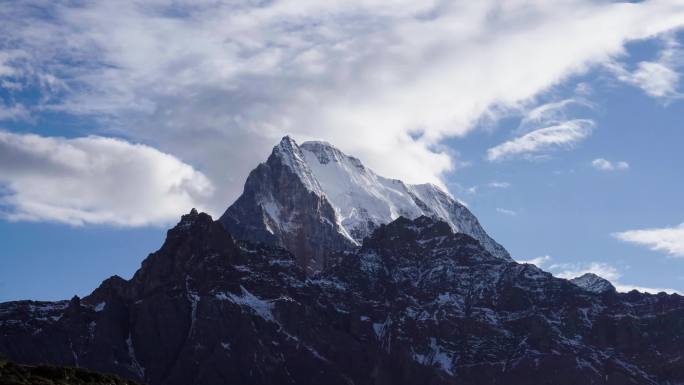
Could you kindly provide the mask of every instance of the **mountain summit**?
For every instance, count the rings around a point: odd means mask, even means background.
[[[322,270],[328,263],[331,254],[336,251],[348,250],[357,244],[340,223],[334,207],[328,199],[315,175],[307,163],[299,146],[290,137],[284,137],[279,144],[275,146],[267,161],[258,165],[249,175],[246,181],[243,194],[229,207],[219,220],[235,238],[265,243],[285,248],[295,255],[299,264],[311,272]]]
[[[486,233],[476,218],[467,208],[437,186],[430,184],[411,185],[398,180],[379,176],[356,158],[346,154],[327,142],[311,141],[298,145],[292,138],[285,136],[273,150],[269,158],[249,174],[242,196],[226,210],[220,220],[231,233],[240,239],[265,242],[284,247],[295,254],[302,265],[313,272],[330,265],[331,253],[357,246],[377,228],[400,217],[414,219],[423,216],[437,218],[445,222],[456,232],[467,234],[480,242],[485,249],[495,256],[511,261],[508,252]]]

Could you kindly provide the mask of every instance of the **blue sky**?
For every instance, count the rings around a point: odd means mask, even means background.
[[[675,0],[629,4],[577,0],[564,3],[483,1],[476,4],[357,2],[322,4],[304,1],[278,1],[262,5],[214,2],[159,2],[121,2],[114,7],[107,2],[35,4],[31,1],[0,5],[0,176],[0,300],[57,299],[86,294],[113,273],[129,278],[147,255],[161,246],[166,229],[193,206],[218,216],[240,193],[246,174],[269,154],[281,136],[291,134],[298,140],[323,139],[358,157],[380,174],[413,182],[439,183],[472,209],[489,233],[521,261],[531,261],[563,278],[591,271],[610,279],[620,289],[684,291],[684,204],[681,199],[684,138],[682,88],[684,7]]]
[[[681,101],[673,101],[666,105],[643,94],[640,90],[625,86],[614,87],[597,81],[591,98],[597,105],[594,110],[582,110],[581,115],[596,120],[596,126],[591,137],[571,149],[555,152],[551,159],[535,162],[522,160],[493,164],[482,160],[483,148],[506,139],[510,128],[517,127],[518,121],[504,122],[492,132],[482,132],[460,140],[450,140],[449,145],[458,149],[463,159],[474,159],[473,164],[450,174],[449,185],[452,191],[468,203],[495,238],[505,245],[514,256],[526,260],[549,256],[543,267],[558,273],[592,271],[620,276],[618,280],[622,284],[646,287],[684,289],[684,259],[618,240],[611,234],[631,229],[673,227],[681,223],[684,203],[680,197],[684,187],[684,180],[681,176],[684,159],[680,149],[684,139],[682,128],[683,105]],[[598,157],[630,164],[627,170],[603,171],[593,166],[592,161]],[[499,183],[492,187],[492,180]],[[583,77],[579,81],[590,81]]]

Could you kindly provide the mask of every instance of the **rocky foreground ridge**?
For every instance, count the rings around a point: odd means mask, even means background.
[[[402,217],[376,228],[360,246],[343,250],[333,258],[340,262],[313,274],[288,250],[262,243],[235,240],[220,222],[194,210],[170,230],[161,249],[147,257],[131,280],[111,276],[86,298],[55,302],[18,301],[0,304],[0,352],[21,363],[44,362],[108,372],[151,385],[226,384],[568,384],[684,384],[683,348],[684,298],[677,295],[630,293],[586,289],[531,266],[493,255],[471,236],[455,232],[449,223],[425,216],[409,219]]]

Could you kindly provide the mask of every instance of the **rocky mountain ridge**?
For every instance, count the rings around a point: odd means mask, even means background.
[[[681,363],[684,321],[684,299],[678,295],[604,292],[596,293],[549,274],[532,265],[507,261],[488,253],[476,239],[453,231],[449,224],[423,215],[413,220],[401,217],[376,229],[359,247],[345,252],[339,263],[317,274],[308,274],[286,250],[261,243],[238,241],[208,215],[192,211],[170,230],[162,248],[148,257],[130,281],[112,276],[86,298],[51,303],[23,301],[0,304],[0,351],[21,363],[47,362],[104,371],[149,384],[414,384],[675,384],[684,382],[684,368]]]

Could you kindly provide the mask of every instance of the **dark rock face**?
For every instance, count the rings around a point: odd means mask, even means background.
[[[4,385],[137,385],[134,381],[125,380],[113,375],[99,373],[87,370],[70,367],[60,367],[48,365],[19,365],[0,358],[0,383]]]
[[[48,362],[109,372],[152,385],[237,383],[241,384],[573,384],[675,384],[684,382],[684,366],[680,362],[684,349],[684,298],[677,295],[606,292],[598,295],[532,266],[496,258],[470,236],[453,233],[449,224],[425,217],[410,220],[402,218],[380,227],[357,249],[340,253],[338,263],[320,273],[309,276],[286,250],[261,243],[235,241],[222,225],[205,214],[191,212],[171,231],[161,249],[149,256],[130,282],[113,276],[86,298],[51,303],[24,301],[0,304],[0,351],[16,361],[27,363]]]
[[[246,182],[243,193],[234,204],[229,207],[220,219],[225,228],[238,239],[260,242],[284,248],[297,256],[299,265],[311,272],[320,271],[327,265],[331,252],[348,249],[354,246],[354,241],[344,235],[344,230],[337,221],[334,209],[323,193],[317,181],[304,161],[300,149],[292,139],[285,137],[274,149],[267,162],[261,164],[251,172]]]

